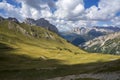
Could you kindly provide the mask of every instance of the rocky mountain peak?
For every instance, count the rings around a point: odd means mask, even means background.
[[[119,32],[120,30],[120,28],[119,27],[107,26],[108,27],[100,26],[95,26],[91,27],[78,27],[72,28],[74,29],[70,32],[73,33],[81,35],[84,35],[89,33],[90,32],[96,32],[107,33],[107,34],[115,32]]]
[[[31,25],[35,25],[35,20],[31,18],[26,18],[24,22]]]
[[[9,17],[8,20],[18,23],[20,22],[15,18]]]
[[[36,21],[45,21],[50,22],[44,19],[45,18],[41,18]]]
[[[43,18],[41,18],[37,20],[31,19],[32,18],[27,18],[25,21],[25,23],[32,25],[34,25],[42,27],[56,33],[58,33],[58,29],[55,27],[57,26],[55,26],[48,21]]]

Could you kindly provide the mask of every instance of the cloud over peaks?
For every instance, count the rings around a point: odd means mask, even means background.
[[[93,5],[91,7],[87,8],[84,7],[86,3],[85,4],[84,0],[15,0],[16,2],[21,4],[21,6],[19,7],[15,7],[15,5],[13,5],[7,2],[7,0],[2,0],[4,1],[0,2],[0,10],[4,10],[1,12],[0,11],[0,15],[7,17],[15,17],[20,20],[22,21],[26,18],[33,18],[35,19],[44,18],[48,20],[53,24],[57,26],[59,30],[68,30],[72,28],[73,27],[84,27],[82,26],[88,27],[96,25],[101,25],[101,23],[106,23],[102,25],[109,25],[120,26],[119,19],[120,21],[120,15],[116,15],[119,14],[120,14],[120,0],[99,0],[98,5],[99,6]],[[89,1],[91,0],[87,0]]]

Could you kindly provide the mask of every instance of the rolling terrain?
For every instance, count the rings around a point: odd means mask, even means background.
[[[103,54],[96,54],[98,53],[90,54],[80,49],[80,48],[73,45],[67,42],[67,41],[60,37],[55,33],[38,26],[33,26],[23,23],[17,23],[17,22],[5,19],[6,20],[2,19],[0,21],[0,80],[45,80],[51,78],[62,76],[77,74],[90,73],[95,73],[93,74],[99,73],[110,72],[108,73],[115,72],[120,72],[120,56],[115,55]]]

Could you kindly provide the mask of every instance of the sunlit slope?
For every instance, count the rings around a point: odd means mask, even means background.
[[[0,74],[1,72],[0,77],[1,79],[8,78],[14,79],[21,78],[18,76],[27,77],[28,75],[32,77],[33,77],[33,79],[40,76],[41,74],[41,78],[47,78],[56,76],[61,75],[73,74],[76,73],[76,74],[86,72],[90,72],[97,68],[95,67],[99,67],[99,65],[97,64],[89,64],[92,63],[100,63],[109,61],[113,61],[119,59],[120,59],[120,56],[111,55],[95,54],[90,54],[76,47],[69,43],[65,40],[60,37],[56,34],[40,27],[32,26],[22,23],[17,23],[6,20],[0,22]],[[119,63],[115,64],[114,63],[115,67],[112,67],[113,71],[117,71],[120,66],[115,66]],[[78,64],[80,64],[80,66],[75,66]],[[87,67],[90,66],[94,66],[90,68]],[[17,73],[18,71],[21,72],[18,74]],[[12,76],[15,74],[17,74],[18,75]],[[31,77],[29,80],[32,79]],[[8,77],[3,77],[6,76]]]
[[[18,47],[19,46],[23,46],[20,44],[28,45],[28,46],[32,45],[30,46],[35,46],[40,48],[42,49],[46,49],[45,52],[50,52],[46,50],[48,49],[49,51],[49,49],[54,51],[54,49],[57,50],[55,49],[59,50],[63,50],[61,49],[68,51],[68,52],[72,52],[73,50],[73,53],[77,52],[77,51],[81,53],[83,53],[85,52],[79,49],[80,48],[75,47],[72,45],[66,42],[67,41],[61,38],[56,34],[44,29],[40,27],[32,26],[27,25],[23,23],[22,24],[18,24],[13,22],[8,21],[4,21],[0,23],[0,41],[3,42],[15,45]]]
[[[72,56],[78,54],[80,54],[87,53],[83,51],[79,49],[79,48],[72,45],[65,40],[60,37],[56,34],[45,29],[40,27],[32,26],[22,23],[17,23],[6,20],[5,20],[1,22],[0,23],[0,42],[4,44],[8,45],[13,48],[14,48],[13,53],[19,55],[24,55],[34,58],[39,58],[41,57],[46,59],[48,58],[55,59],[59,59],[59,58],[64,60],[64,58],[67,59],[67,56],[71,55]]]

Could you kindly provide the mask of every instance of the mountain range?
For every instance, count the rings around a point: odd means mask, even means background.
[[[83,44],[79,45],[82,49],[83,48],[88,51],[91,52],[105,53],[116,54],[120,54],[120,32],[117,32],[113,33],[103,36],[98,37],[92,40],[88,41]]]
[[[94,32],[92,33],[96,32],[97,34],[101,32],[102,33],[108,34],[114,32],[119,32],[120,30],[120,28],[115,26],[95,26],[91,27],[83,27],[79,28],[81,27],[76,27],[71,30],[71,33],[79,34],[80,35],[84,35],[90,33],[91,33]],[[98,34],[98,36],[99,36],[99,35]]]
[[[70,31],[68,32],[62,32],[60,33],[62,37],[66,39],[76,45],[78,45],[85,42],[93,39],[100,36],[106,35],[111,33],[118,32],[120,31],[120,28],[119,27],[115,27],[111,26],[105,27],[96,26],[92,27],[88,28],[90,27],[82,27],[80,28],[76,27],[78,28],[74,28]],[[82,41],[81,40],[81,38],[83,42],[79,43],[76,42]]]
[[[105,48],[103,46],[101,46],[99,44],[102,44],[102,42],[104,42],[104,39],[103,38],[99,38],[99,37],[103,36],[108,39],[110,38],[110,36],[115,36],[114,33],[120,34],[119,32],[120,32],[120,28],[119,27],[113,27],[114,26],[102,27],[102,26],[100,27],[100,26],[94,26],[94,27],[91,27],[89,28],[87,27],[87,28],[86,27],[81,27],[81,28],[79,28],[77,27],[77,28],[74,28],[71,31],[68,32],[61,32],[61,36],[66,39],[73,44],[77,46],[78,46],[84,49],[84,50],[87,50],[88,52],[110,53],[110,54],[119,54],[120,52],[119,52],[119,41],[120,41],[120,39],[117,38],[118,39],[118,43],[115,42],[113,42],[114,41],[116,40],[116,38],[113,38],[113,41],[112,41],[113,43],[109,43],[109,47]],[[95,45],[90,47],[89,48],[90,44],[87,43],[91,43],[91,45],[93,44],[96,44],[96,46]],[[110,46],[115,43],[115,44],[118,44],[118,45],[116,45],[116,47]],[[108,50],[108,48],[111,48],[111,51],[110,50]],[[106,40],[105,41],[109,42],[110,40],[108,40],[108,41]],[[99,43],[99,41],[102,41],[101,43]],[[117,48],[117,49],[112,49],[112,48]],[[104,48],[104,51],[103,51],[103,48]],[[109,36],[109,35],[111,35]],[[97,48],[95,49],[95,48]],[[119,37],[119,36],[118,36]],[[94,40],[95,39],[95,40]],[[103,40],[102,40],[103,39]],[[99,45],[99,46],[98,45]],[[94,48],[93,48],[94,47]]]

